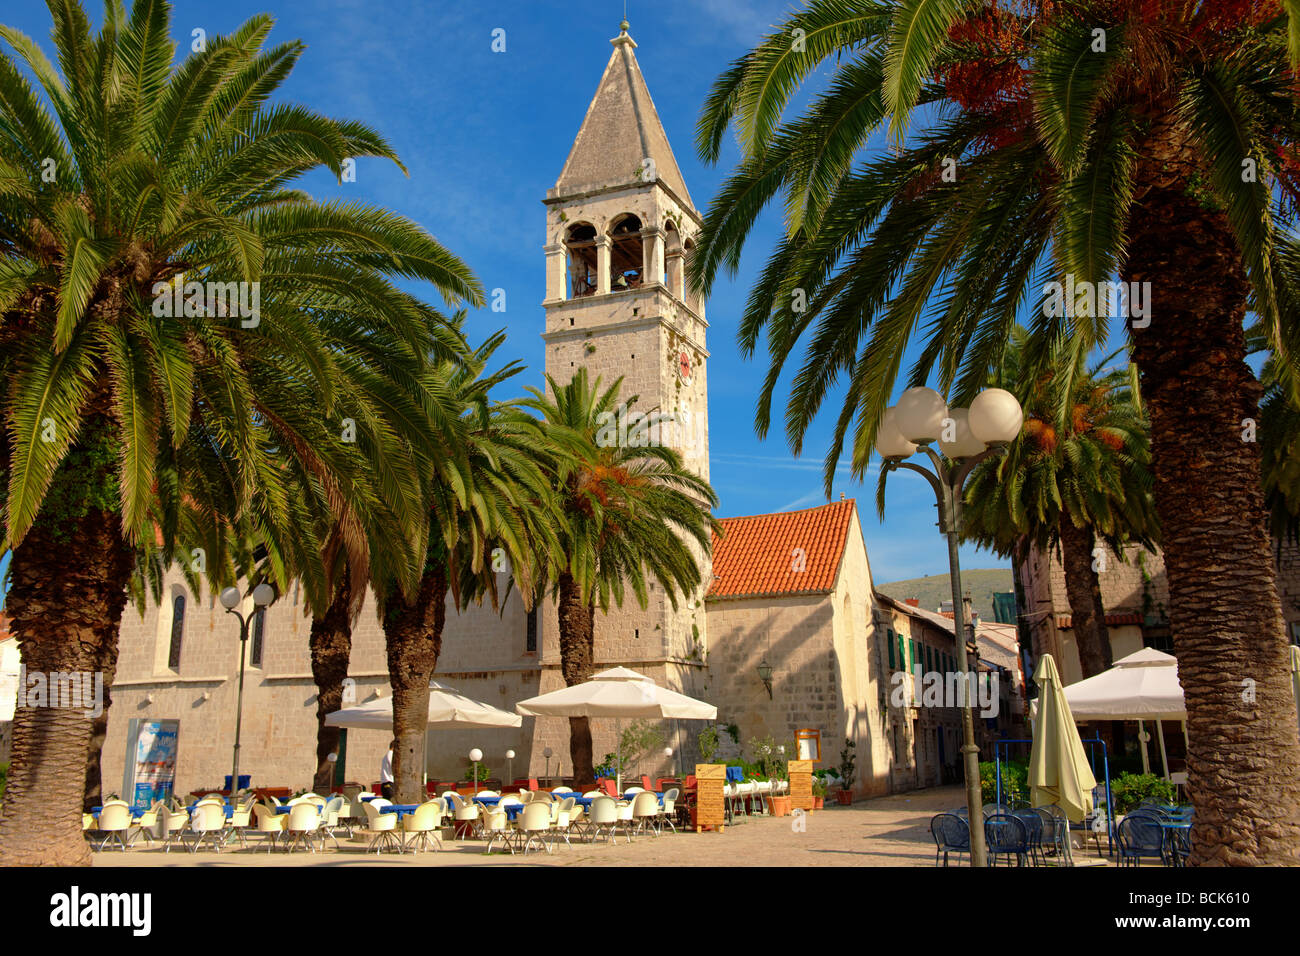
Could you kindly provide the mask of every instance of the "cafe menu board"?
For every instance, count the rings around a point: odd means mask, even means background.
[[[129,725],[122,797],[138,809],[147,809],[157,801],[167,801],[173,794],[175,780],[179,719],[131,719]]]
[[[812,790],[812,760],[790,760],[788,764],[789,792],[792,799],[791,807],[806,810],[812,810],[814,805]]]
[[[724,791],[726,768],[723,764],[696,764],[697,792],[695,830],[699,832],[706,827],[722,832],[725,827],[725,812]]]

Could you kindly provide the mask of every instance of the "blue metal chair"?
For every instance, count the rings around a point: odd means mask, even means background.
[[[1046,862],[1046,853],[1049,849],[1054,851],[1059,865],[1073,866],[1069,818],[1059,806],[1052,804],[1047,806],[1034,808],[1033,812],[1040,818],[1042,826],[1041,846],[1044,852],[1044,862]]]
[[[1043,846],[1044,825],[1041,817],[1031,809],[1015,811],[1012,815],[1018,819],[1025,825],[1030,862],[1036,865],[1046,865],[1046,861]]]
[[[1160,814],[1150,810],[1139,809],[1126,815],[1117,827],[1117,837],[1120,865],[1140,866],[1143,859],[1159,859],[1163,865],[1169,864],[1164,829],[1160,826],[1164,819]]]
[[[986,818],[984,825],[990,865],[995,867],[999,856],[1015,856],[1018,866],[1024,866],[1030,852],[1028,832],[1024,821],[1013,815],[1001,813],[995,813]]]
[[[942,853],[944,867],[948,866],[949,852],[957,854],[966,853],[969,860],[970,846],[970,834],[968,822],[965,816],[945,812],[932,817],[930,827],[932,835],[936,843],[936,866],[940,865],[939,858]]]

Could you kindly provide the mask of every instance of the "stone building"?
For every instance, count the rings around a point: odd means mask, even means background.
[[[956,782],[961,778],[962,717],[954,695],[946,694],[936,702],[933,678],[928,689],[924,677],[918,681],[917,674],[949,675],[958,673],[957,645],[952,614],[922,609],[914,599],[900,601],[878,593],[873,648],[877,669],[890,675],[880,729],[887,743],[888,790],[897,791]],[[1029,736],[1025,718],[1025,683],[1014,628],[975,621],[978,652],[976,702],[990,704],[976,711],[975,738],[981,749],[980,760],[992,759],[992,742],[1001,739],[1021,739]]]
[[[1098,543],[1102,551],[1097,554],[1098,577],[1113,661],[1148,646],[1172,654],[1173,644],[1168,620],[1169,592],[1162,555],[1130,544],[1120,556],[1107,546]],[[1053,652],[1066,685],[1082,679],[1077,646],[1073,634],[1063,566],[1058,555],[1031,546],[1026,558],[1015,567],[1022,625],[1033,661],[1046,652]],[[1281,542],[1275,552],[1284,617],[1292,643],[1300,643],[1300,550],[1294,542]]]
[[[880,614],[855,503],[842,501],[797,513],[725,519],[711,567],[703,555],[704,592],[683,596],[676,607],[653,585],[647,609],[629,606],[596,616],[596,669],[622,665],[645,673],[662,685],[718,704],[720,726],[734,725],[742,746],[755,736],[790,741],[800,729],[819,733],[824,767],[836,764],[845,739],[856,740],[860,794],[929,784],[940,778],[929,770],[896,772],[895,763],[916,749],[891,737],[886,690],[889,674]],[[677,448],[697,474],[709,477],[706,311],[685,286],[685,267],[701,224],[636,61],[634,42],[624,29],[619,35],[560,176],[544,200],[546,292],[541,325],[547,375],[565,383],[581,368],[609,383],[623,376],[623,395],[638,395],[633,412],[657,412],[667,417],[659,439]],[[129,720],[178,717],[177,790],[219,786],[230,771],[240,657],[239,625],[206,590],[194,596],[176,570],[166,576],[164,601],[124,617],[103,760],[105,793],[117,791],[124,774]],[[315,693],[308,648],[309,625],[297,586],[291,584],[272,606],[255,614],[247,647],[240,769],[259,785],[308,786],[315,768]],[[527,614],[515,592],[500,608],[449,609],[436,679],[472,697],[510,710],[518,701],[562,686],[556,609],[548,602]],[[471,748],[482,749],[487,773],[500,779],[569,775],[567,718],[525,718],[521,728],[430,732],[427,753],[429,777],[440,782],[464,778]],[[361,703],[389,693],[382,631],[369,597],[353,632],[347,701]],[[337,760],[336,780],[374,781],[391,734],[378,730],[345,732]],[[690,770],[697,755],[698,722],[670,722],[665,728],[673,756],[653,755],[641,769],[647,773]],[[611,719],[591,721],[595,758],[615,749],[617,723]],[[942,765],[954,745],[935,736],[937,751],[924,759]],[[771,665],[771,694],[758,674],[764,660]],[[925,722],[954,726],[949,716]]]

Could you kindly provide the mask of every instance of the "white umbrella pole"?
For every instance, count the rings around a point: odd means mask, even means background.
[[[1169,774],[1166,749],[1165,740],[1162,727],[1162,721],[1155,720],[1160,750],[1162,769],[1165,780],[1169,780]]]
[[[1143,773],[1146,774],[1150,773],[1149,755],[1147,746],[1149,738],[1145,731],[1144,722],[1139,719],[1138,724],[1139,739],[1141,744],[1141,750]]]

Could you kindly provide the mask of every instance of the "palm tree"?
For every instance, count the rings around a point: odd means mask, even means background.
[[[431,423],[427,441],[418,449],[423,465],[428,534],[415,566],[421,572],[411,588],[390,579],[378,588],[379,608],[383,623],[394,712],[394,781],[398,802],[417,802],[423,793],[429,684],[441,652],[448,596],[458,610],[485,597],[499,604],[496,554],[504,559],[515,582],[531,582],[548,574],[555,550],[554,514],[542,462],[550,455],[537,422],[512,402],[492,401],[490,392],[522,370],[515,362],[491,373],[486,368],[505,337],[500,331],[467,356],[441,363],[424,375],[421,392]],[[531,609],[535,590],[523,586],[520,591],[526,607]]]
[[[272,106],[268,101],[304,49],[298,42],[262,49],[273,22],[260,15],[173,67],[169,3],[138,0],[128,17],[117,0],[106,0],[103,28],[95,36],[76,0],[49,0],[59,67],[19,31],[0,27],[1,36],[40,84],[39,96],[10,56],[0,56],[0,368],[7,389],[1,398],[5,545],[13,549],[8,607],[24,661],[32,671],[92,671],[116,636],[137,549],[173,533],[185,505],[262,528],[277,581],[286,567],[321,563],[314,544],[293,535],[293,488],[304,480],[346,495],[349,436],[371,441],[366,418],[342,422],[340,398],[365,389],[370,351],[394,348],[416,357],[431,351],[431,334],[454,336],[438,312],[393,284],[395,277],[431,282],[448,300],[481,302],[481,288],[460,262],[416,224],[361,203],[320,204],[289,184],[317,166],[339,174],[348,160],[397,157],[382,137],[359,122],[332,120],[299,106]],[[71,708],[24,708],[15,717],[13,762],[0,824],[0,852],[8,862],[77,863],[89,858],[78,824],[90,728]],[[387,491],[419,488],[399,462],[379,477]],[[210,542],[209,564],[221,564],[228,528]]]
[[[1103,541],[1121,558],[1129,541],[1154,549],[1158,536],[1151,491],[1149,449],[1145,422],[1130,366],[1108,369],[1118,352],[1087,365],[1084,356],[1059,348],[1053,372],[1026,376],[1022,368],[1028,332],[1017,326],[993,385],[1014,390],[1027,416],[1024,431],[1003,457],[986,460],[974,468],[966,483],[963,536],[1003,556],[1024,560],[1030,545],[1060,551],[1082,675],[1087,678],[1108,669],[1113,661],[1093,549]],[[1056,392],[1066,380],[1073,391],[1063,426],[1056,417],[1063,400]]]
[[[690,272],[697,291],[707,292],[722,265],[734,270],[757,214],[783,192],[787,228],[750,297],[741,325],[741,345],[751,351],[765,332],[771,360],[756,419],[761,434],[769,427],[772,396],[788,358],[808,334],[785,414],[786,434],[796,452],[832,385],[845,393],[827,460],[827,481],[850,435],[852,468],[862,475],[909,342],[921,345],[907,378],[916,385],[933,377],[958,402],[972,398],[1026,302],[1039,303],[1051,278],[1066,275],[1080,294],[1042,303],[1030,324],[1041,353],[1065,333],[1086,353],[1107,336],[1106,313],[1137,313],[1130,333],[1150,422],[1156,500],[1172,603],[1170,618],[1189,714],[1189,787],[1197,809],[1193,863],[1295,862],[1300,842],[1300,748],[1286,672],[1286,642],[1264,511],[1258,445],[1240,440],[1244,419],[1258,420],[1259,387],[1244,360],[1243,319],[1252,293],[1261,323],[1284,368],[1297,368],[1296,243],[1288,215],[1300,193],[1296,159],[1297,113],[1288,57],[1288,19],[1273,2],[875,0],[815,0],[719,77],[700,120],[698,142],[704,159],[717,160],[726,128],[738,128],[743,160],[710,209]],[[794,92],[823,61],[834,58],[826,86],[800,114],[782,115]],[[1098,293],[1113,300],[1118,273],[1133,308],[1097,308]],[[854,163],[876,133],[893,148]],[[1241,681],[1255,681],[1255,699],[1243,707]]]
[[[689,595],[701,586],[700,555],[710,553],[714,524],[708,512],[718,503],[710,484],[687,469],[676,451],[653,440],[652,416],[636,422],[635,395],[620,403],[621,378],[602,391],[600,377],[593,384],[583,368],[564,386],[547,376],[549,395],[533,388],[526,403],[544,422],[549,440],[564,453],[553,458],[550,480],[562,516],[559,545],[561,566],[551,582],[557,596],[561,668],[567,687],[588,680],[593,670],[595,609],[622,606],[628,585],[641,608],[648,606],[647,581],[657,581],[676,609],[679,595]],[[582,784],[594,781],[591,732],[587,717],[571,717],[570,752],[575,778]],[[630,441],[610,437],[620,415],[634,424]]]

